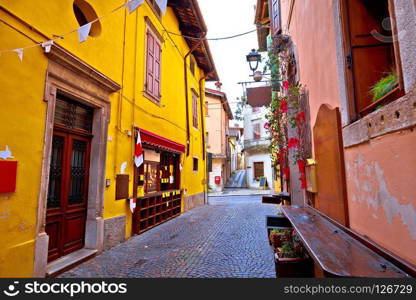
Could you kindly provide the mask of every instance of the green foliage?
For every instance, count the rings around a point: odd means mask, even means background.
[[[245,108],[247,104],[247,98],[244,96],[243,95],[240,99],[236,98],[240,101],[237,104],[237,108],[234,116],[235,120],[239,121],[243,121],[244,119],[243,113]]]
[[[298,257],[298,255],[295,251],[294,243],[292,242],[285,242],[282,247],[279,256],[283,258],[294,258]]]
[[[398,82],[398,77],[396,73],[392,72],[387,74],[388,75],[382,78],[371,87],[370,92],[372,96],[372,101],[374,102],[381,98],[387,94],[395,88]]]

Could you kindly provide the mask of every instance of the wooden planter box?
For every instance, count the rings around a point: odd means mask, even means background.
[[[293,278],[297,277],[303,278],[314,277],[314,267],[313,262],[311,258],[280,258],[278,254],[279,253],[275,253],[275,269],[277,278]]]

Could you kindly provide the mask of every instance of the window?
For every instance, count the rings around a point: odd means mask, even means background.
[[[197,129],[198,129],[198,97],[194,91],[192,94],[192,109],[193,127]]]
[[[252,107],[252,112],[254,112],[255,113],[260,111],[260,108],[258,107]]]
[[[193,171],[196,172],[198,171],[198,158],[194,157],[193,160]]]
[[[159,186],[160,179],[159,174],[159,163],[157,162],[149,161],[145,161],[144,164],[145,187],[145,192],[148,193],[155,192],[159,191],[160,187]]]
[[[347,73],[348,90],[348,96],[351,100],[350,107],[351,114],[349,119],[354,120],[360,118],[370,113],[379,107],[400,97],[404,94],[403,89],[400,55],[397,43],[397,34],[393,34],[396,30],[396,24],[394,14],[389,13],[393,8],[393,2],[391,2],[392,7],[389,7],[389,0],[372,1],[364,0],[355,0],[353,1],[342,1],[343,21],[346,33],[344,37],[345,43],[345,50],[346,56],[345,61]],[[387,78],[387,82],[382,82]]]
[[[209,104],[207,100],[205,103],[205,116],[209,116]]]
[[[160,102],[161,94],[160,96],[161,58],[161,43],[157,36],[153,32],[149,27],[147,33],[147,45],[146,68],[146,72],[145,91],[147,95],[158,102]]]
[[[270,0],[270,9],[271,23],[272,37],[281,33],[281,19],[280,4],[280,0]]]
[[[195,69],[196,63],[195,59],[193,55],[191,55],[190,58],[190,70],[193,75],[195,75]]]
[[[262,162],[254,162],[253,165],[254,173],[254,177],[255,179],[259,179],[260,177],[264,177],[264,163]]]
[[[260,139],[261,137],[261,127],[259,123],[253,125],[253,139]]]
[[[75,0],[73,3],[73,11],[79,25],[81,26],[85,25],[90,22],[96,20],[95,22],[91,24],[91,28],[89,34],[89,36],[94,37],[96,37],[100,35],[101,31],[101,24],[96,13],[94,9],[89,3],[84,0]]]

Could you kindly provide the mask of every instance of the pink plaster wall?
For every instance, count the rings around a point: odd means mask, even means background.
[[[209,147],[208,151],[217,154],[225,154],[226,132],[226,127],[228,127],[228,118],[223,108],[220,98],[206,94],[206,100],[208,103],[208,116],[206,116],[206,130],[209,135]]]
[[[374,139],[367,143],[345,149],[345,161],[346,167],[349,213],[351,228],[367,237],[411,263],[416,264],[416,156],[414,151],[416,143],[416,132],[410,131],[404,131],[399,133],[390,134]],[[286,27],[291,0],[282,0],[282,21],[284,32],[288,31],[296,45],[299,61],[300,82],[308,89],[309,95],[312,128],[315,123],[319,107],[325,103],[335,107],[340,107],[340,99],[337,69],[336,44],[333,0],[296,0],[290,27]]]
[[[362,234],[411,263],[416,264],[416,156],[414,150],[416,143],[416,131],[404,131],[397,133],[391,134],[372,140],[368,143],[346,149],[345,153],[349,211],[351,228]]]
[[[289,33],[296,45],[299,59],[300,81],[309,91],[310,100],[311,124],[315,124],[317,113],[321,104],[326,103],[334,107],[340,107],[337,69],[336,47],[333,0],[298,0],[295,1]],[[290,0],[284,0],[282,3],[282,20],[283,28],[287,27],[290,4]]]

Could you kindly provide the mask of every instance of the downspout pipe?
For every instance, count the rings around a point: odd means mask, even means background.
[[[204,90],[202,84],[202,83],[212,72],[212,71],[204,75],[199,81],[199,91],[201,100],[200,102],[201,118],[201,122],[202,150],[202,155],[204,162],[206,159],[206,155],[205,134],[205,127],[203,109],[202,97]],[[208,203],[207,193],[208,183],[207,179],[208,175],[207,164],[205,163],[204,181],[205,185],[204,192],[204,204]]]
[[[189,93],[188,76],[187,63],[187,59],[192,53],[203,41],[203,40],[206,36],[207,32],[203,32],[201,37],[199,41],[194,45],[184,57],[184,73],[185,89],[185,93],[186,115],[186,129],[187,133],[186,150],[186,156],[189,157],[190,153],[190,131],[189,110]]]

